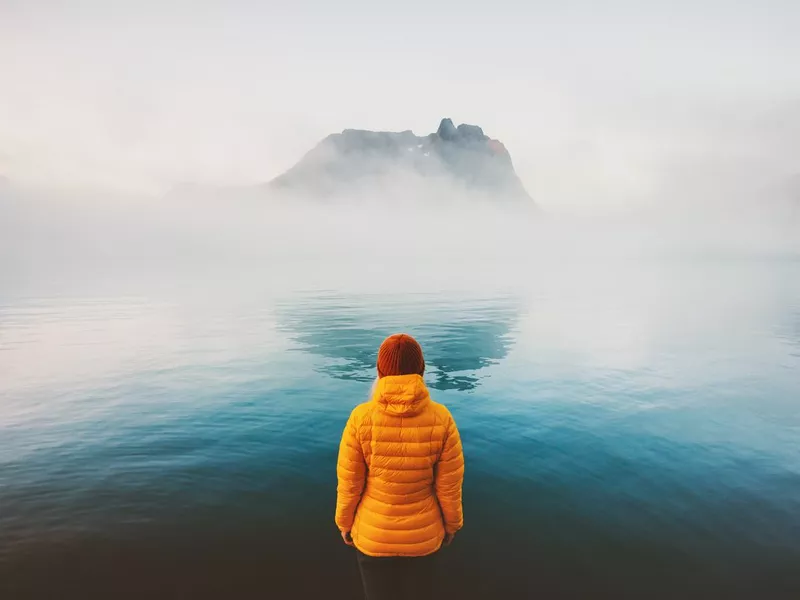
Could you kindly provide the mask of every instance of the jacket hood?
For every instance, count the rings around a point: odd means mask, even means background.
[[[430,395],[422,377],[416,373],[411,375],[387,376],[378,380],[372,400],[378,404],[383,411],[389,414],[405,417],[413,416],[420,413],[430,402]]]

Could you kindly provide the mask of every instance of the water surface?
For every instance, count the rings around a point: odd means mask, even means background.
[[[488,268],[449,284],[446,270],[386,290],[377,270],[351,280],[332,277],[288,285],[262,271],[157,284],[62,290],[9,290],[0,297],[0,585],[9,590],[2,598],[238,598],[358,598],[356,563],[332,524],[338,437],[351,408],[368,396],[378,344],[387,334],[405,330],[419,338],[426,354],[428,383],[436,399],[449,405],[462,431],[467,461],[465,492],[466,528],[442,557],[450,597],[800,597],[800,264],[786,259],[620,264],[514,265],[502,284]]]

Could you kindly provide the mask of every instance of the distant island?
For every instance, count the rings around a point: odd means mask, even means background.
[[[459,191],[489,194],[499,199],[534,203],[514,170],[509,152],[501,142],[487,136],[479,126],[463,124],[456,127],[451,119],[444,118],[435,132],[421,137],[409,130],[400,132],[384,132],[350,129],[328,136],[307,154],[293,167],[267,184],[269,190],[317,196],[326,196],[346,193],[354,188],[367,187],[374,183],[403,183],[405,179],[418,185],[437,184],[453,186]]]
[[[263,184],[244,186],[212,186],[190,182],[176,185],[167,193],[167,197],[182,198],[189,201],[234,199],[289,201],[359,200],[373,202],[407,200],[435,204],[440,202],[474,200],[480,203],[501,203],[539,210],[516,173],[509,153],[503,143],[487,136],[480,126],[464,124],[456,126],[450,118],[444,118],[436,131],[424,136],[417,136],[411,130],[392,132],[349,129],[327,136],[286,172]]]

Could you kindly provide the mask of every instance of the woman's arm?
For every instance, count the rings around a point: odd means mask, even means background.
[[[451,416],[447,431],[443,450],[437,465],[436,479],[435,483],[436,493],[442,512],[446,531],[448,535],[453,535],[463,527],[462,489],[464,473],[464,460],[460,436],[455,422]]]
[[[352,529],[356,509],[361,499],[361,495],[365,486],[366,467],[355,421],[355,410],[351,415],[344,430],[339,449],[337,468],[338,485],[337,490],[337,500],[335,520],[338,527],[342,532],[348,532]]]

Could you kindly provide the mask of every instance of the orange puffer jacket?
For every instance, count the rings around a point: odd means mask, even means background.
[[[336,523],[341,531],[350,531],[355,545],[362,553],[372,556],[424,556],[437,551],[441,546],[445,533],[455,533],[463,526],[462,489],[464,462],[460,437],[454,420],[446,407],[432,401],[421,375],[386,376],[378,381],[372,400],[355,408],[346,425],[340,445],[337,469],[338,479]]]

